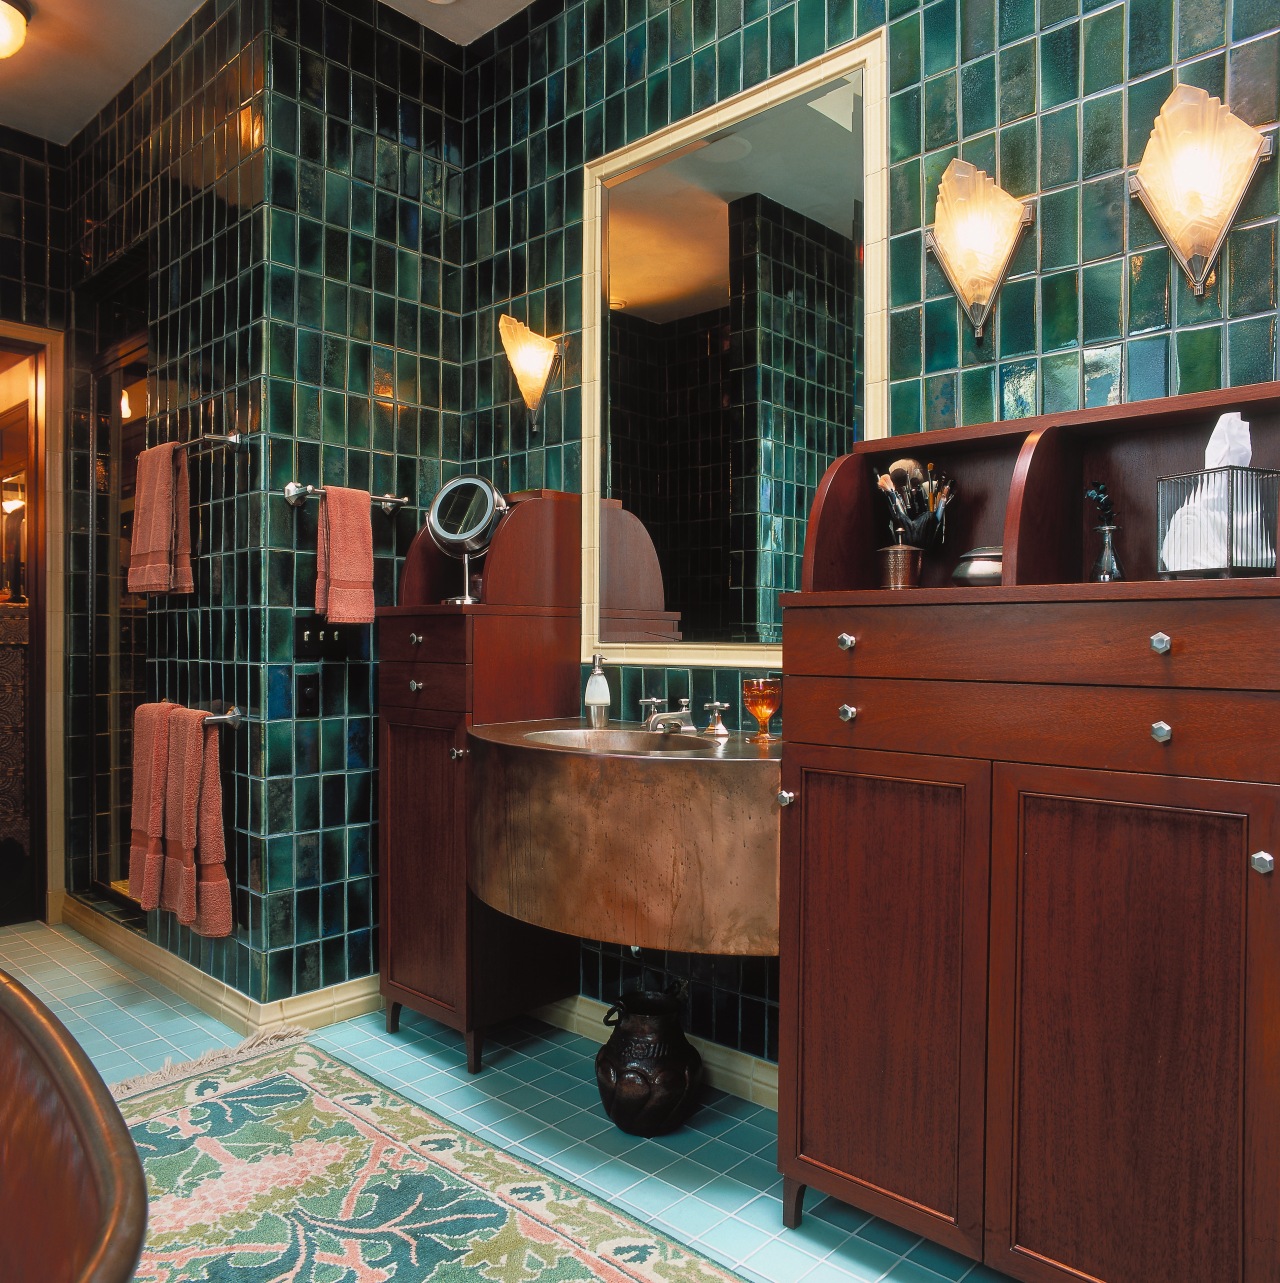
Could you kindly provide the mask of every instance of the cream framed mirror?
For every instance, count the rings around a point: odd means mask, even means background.
[[[733,642],[601,641],[600,620],[602,452],[606,431],[603,344],[608,341],[608,192],[616,184],[703,145],[707,139],[779,105],[860,75],[862,95],[863,405],[864,437],[881,437],[888,433],[888,191],[885,33],[882,29],[584,166],[584,243],[582,357],[582,659],[586,662],[603,648],[611,663],[665,667],[717,666],[780,669],[781,645]]]

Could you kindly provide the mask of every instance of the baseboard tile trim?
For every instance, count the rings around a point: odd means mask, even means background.
[[[68,895],[61,906],[61,922],[147,975],[243,1036],[282,1025],[315,1029],[379,1009],[382,1003],[377,974],[269,1003],[259,1003]]]
[[[778,1106],[777,1066],[771,1062],[690,1035],[689,1040],[702,1056],[706,1082],[711,1086],[775,1111]],[[556,1001],[532,1013],[548,1023],[599,1043],[605,1043],[611,1031],[602,1021],[609,1005],[580,994]]]

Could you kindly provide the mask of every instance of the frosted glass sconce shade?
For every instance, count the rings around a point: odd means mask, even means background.
[[[1034,221],[1034,204],[1017,200],[995,184],[985,172],[964,161],[953,158],[944,173],[939,187],[934,223],[925,236],[926,248],[932,251],[961,302],[978,338],[982,337],[985,324],[1022,233]]]
[[[27,25],[30,19],[30,9],[24,0],[0,0],[0,58],[7,58],[20,50],[25,42]]]
[[[1138,170],[1130,179],[1130,194],[1140,199],[1187,274],[1196,295],[1203,295],[1207,278],[1259,162],[1273,153],[1273,140],[1237,117],[1218,99],[1199,88],[1186,84],[1177,86],[1165,102],[1157,118]]]
[[[540,336],[509,315],[503,315],[498,323],[502,343],[528,411],[532,428],[536,430],[538,413],[542,405],[550,379],[565,351],[565,342]]]

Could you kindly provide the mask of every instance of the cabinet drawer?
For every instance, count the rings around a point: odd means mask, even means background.
[[[380,660],[424,662],[438,664],[465,664],[468,660],[468,619],[460,614],[452,616],[417,616],[407,613],[398,615],[380,614],[378,620],[378,645]]]
[[[790,609],[784,616],[784,671],[816,676],[831,675],[1123,686],[1280,690],[1280,600],[1223,599],[1196,601],[1037,602],[911,606]],[[1152,636],[1162,633],[1170,640],[1167,653],[1153,650]],[[842,634],[854,639],[846,650],[838,642]]]
[[[1022,684],[875,679],[851,680],[787,677],[784,684],[784,736],[790,742],[970,757],[996,760],[1280,783],[1280,695],[1121,687],[1100,690],[1049,684],[1032,691]],[[1169,741],[1153,739],[1152,726],[1160,721],[1172,728]],[[857,711],[850,721],[843,721],[838,710],[847,705]]]
[[[462,664],[413,663],[382,661],[379,667],[379,707],[416,708],[463,712],[467,710],[467,693],[469,666]]]

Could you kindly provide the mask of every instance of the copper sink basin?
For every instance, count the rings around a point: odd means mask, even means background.
[[[509,916],[567,934],[630,945],[714,954],[777,954],[780,746],[757,747],[736,736],[725,742],[685,734],[648,732],[636,726],[593,729],[577,720],[475,726],[469,730],[470,887],[481,900]]]
[[[641,729],[575,727],[526,732],[525,739],[535,744],[581,752],[628,755],[662,753],[714,752],[720,746],[717,740],[692,734],[649,731]]]

